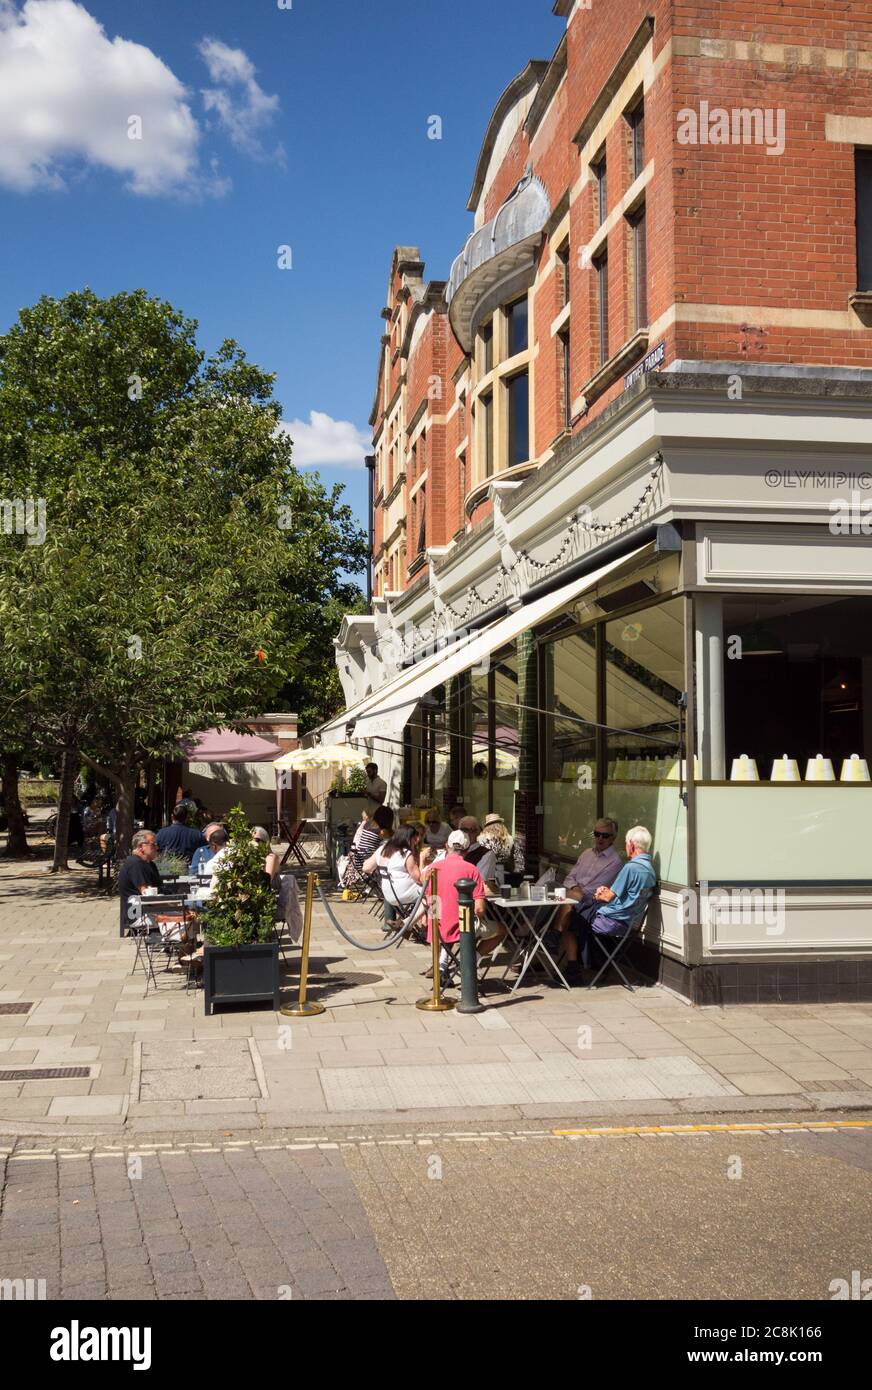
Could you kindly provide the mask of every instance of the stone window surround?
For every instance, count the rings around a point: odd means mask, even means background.
[[[475,360],[476,380],[467,400],[467,411],[471,412],[473,422],[469,436],[476,442],[473,450],[472,469],[475,480],[473,487],[465,502],[465,507],[470,499],[492,480],[481,477],[482,449],[479,437],[478,401],[481,395],[492,394],[494,440],[493,444],[494,476],[503,476],[508,470],[498,467],[508,446],[507,381],[526,369],[530,382],[530,411],[531,431],[534,417],[533,378],[533,363],[535,358],[533,324],[534,320],[531,287],[519,294],[510,294],[506,301],[495,308],[491,317],[483,322],[493,323],[494,367],[487,375],[478,376],[480,361],[480,330],[483,324],[477,325]],[[526,295],[528,303],[528,348],[512,357],[506,356],[508,335],[508,308]],[[532,459],[516,467],[527,468]]]

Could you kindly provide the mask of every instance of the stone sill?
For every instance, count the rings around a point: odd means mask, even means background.
[[[872,290],[856,290],[848,298],[849,307],[853,310],[864,325],[872,327]]]
[[[585,412],[593,402],[611,386],[639,356],[643,355],[648,348],[649,334],[647,327],[638,332],[593,375],[583,387],[579,397],[572,405],[573,418]]]

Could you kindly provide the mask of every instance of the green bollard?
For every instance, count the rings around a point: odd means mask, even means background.
[[[461,998],[457,1006],[458,1013],[476,1013],[484,1011],[484,1006],[479,1003],[477,972],[478,961],[474,926],[473,903],[473,892],[475,888],[475,881],[471,879],[461,879],[456,882],[459,909],[460,931],[460,944],[459,949],[461,984]]]

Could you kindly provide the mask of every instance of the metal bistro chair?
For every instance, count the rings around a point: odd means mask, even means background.
[[[180,965],[185,963],[181,948],[191,940],[188,936],[189,918],[183,897],[165,895],[149,897],[146,901],[148,905],[147,910],[143,911],[142,900],[140,907],[141,917],[130,929],[136,941],[136,954],[131,973],[135,973],[137,965],[141,963],[145,977],[147,996],[152,985],[156,992],[159,988],[155,967],[155,958],[164,953],[167,958],[163,974],[168,972],[174,956],[178,959]],[[160,931],[160,922],[166,923],[178,923],[185,929],[185,936],[178,939],[166,938]],[[192,955],[188,956],[187,963],[186,993],[193,983]]]
[[[388,870],[379,865],[377,875],[381,901],[395,911],[400,920],[406,927],[404,938],[421,943],[426,941],[426,929],[417,924],[416,919],[426,898],[428,885],[426,881],[421,887],[421,891],[411,903],[402,902],[396,895]],[[386,934],[390,934],[398,928],[385,922]],[[422,923],[426,923],[426,913],[422,919]]]

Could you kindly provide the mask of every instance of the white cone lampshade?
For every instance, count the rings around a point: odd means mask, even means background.
[[[730,780],[742,782],[759,782],[759,776],[756,761],[744,753],[732,761]]]
[[[831,759],[824,757],[821,753],[808,760],[805,777],[805,782],[828,782],[835,781],[835,775]]]
[[[781,758],[777,759],[773,762],[770,781],[775,782],[800,782],[801,779],[797,760],[790,759],[786,753]]]
[[[870,773],[868,763],[866,759],[861,758],[859,754],[853,754],[843,762],[840,778],[841,782],[870,782]]]
[[[673,760],[669,766],[666,776],[666,781],[673,781],[677,782],[681,780],[687,781],[687,764],[685,760]],[[694,780],[699,780],[700,772],[700,766],[698,757],[694,757],[693,763],[694,771]]]

